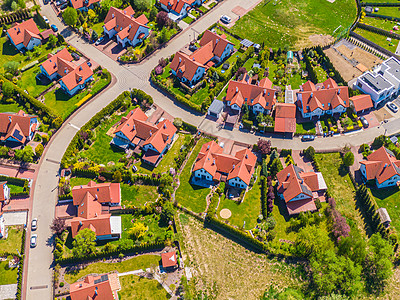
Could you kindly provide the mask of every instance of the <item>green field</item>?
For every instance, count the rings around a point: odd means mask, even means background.
[[[371,17],[365,17],[364,20],[364,24],[372,26],[383,29],[388,31],[393,30],[393,27],[397,24],[395,23],[397,22],[384,19],[375,18]],[[396,32],[395,30],[394,32]]]
[[[154,202],[158,197],[157,187],[153,186],[143,185],[130,185],[121,183],[121,198],[122,196],[121,205],[134,205],[135,207],[139,207],[143,205],[147,202]]]
[[[374,12],[374,14],[382,15],[386,16],[395,17],[399,18],[400,14],[400,7],[379,7],[379,11],[378,12]],[[385,1],[388,2],[390,1]]]
[[[303,1],[293,0],[263,0],[257,7],[238,20],[232,28],[232,32],[244,38],[260,44],[264,43],[270,47],[282,47],[287,46],[299,49],[311,44],[309,36],[315,34],[332,34],[335,29],[341,25],[343,29],[349,27],[354,21],[356,17],[356,2],[353,0],[336,0],[333,4],[325,0],[307,0]]]
[[[400,211],[398,207],[400,204],[400,191],[398,187],[376,189],[374,186],[370,188],[372,194],[374,197],[378,207],[386,208],[389,215],[392,221],[390,225],[400,232]]]
[[[8,235],[7,239],[1,239],[0,242],[0,253],[3,251],[17,255],[19,255],[18,254],[17,250],[21,252],[22,240],[22,236],[23,230],[16,226],[10,226],[8,230]]]
[[[16,268],[8,269],[8,261],[1,261],[0,264],[0,285],[4,285],[13,284],[17,283],[17,278],[18,268]]]
[[[118,293],[120,299],[126,299],[149,300],[155,300],[170,299],[169,294],[165,290],[156,280],[152,280],[134,275],[128,275],[119,277],[121,285],[121,289]]]
[[[359,28],[357,28],[353,31],[356,33],[371,41],[380,46],[392,52],[395,52],[399,42],[400,41],[393,38],[391,42],[387,41],[387,37],[383,35],[366,30]]]
[[[40,68],[37,64],[36,66],[22,73],[20,80],[16,84],[22,88],[22,89],[27,90],[30,95],[36,98],[37,97],[48,88],[50,87],[51,83],[47,85],[43,84],[40,80],[36,78],[36,75],[41,72]]]

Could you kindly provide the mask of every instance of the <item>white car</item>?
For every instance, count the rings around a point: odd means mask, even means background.
[[[220,19],[223,23],[229,24],[231,22],[231,18],[229,16],[223,15],[222,15]]]
[[[34,218],[31,223],[31,228],[32,230],[36,230],[37,228],[37,218]]]
[[[47,17],[43,15],[44,16],[42,16],[46,24],[49,24],[49,21]]]
[[[37,243],[37,234],[33,234],[31,237],[30,244],[31,248],[32,248],[36,247]]]

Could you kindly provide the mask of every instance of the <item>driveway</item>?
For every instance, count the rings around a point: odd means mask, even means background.
[[[17,211],[15,212],[5,212],[3,213],[5,224],[6,226],[17,225],[26,225],[27,223],[27,218],[28,212],[26,211]]]
[[[16,294],[17,290],[17,284],[10,284],[8,285],[0,285],[0,298],[1,300],[6,299],[15,299]]]

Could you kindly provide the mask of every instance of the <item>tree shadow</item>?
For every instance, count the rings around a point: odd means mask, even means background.
[[[55,95],[56,101],[67,101],[71,99],[72,97],[67,94],[60,88],[56,90]]]
[[[291,218],[288,213],[286,205],[284,202],[284,200],[277,196],[274,199],[274,203],[278,208],[280,213],[284,218],[287,223],[290,219]]]
[[[8,41],[3,44],[3,46],[2,55],[13,56],[18,54],[19,53],[16,48],[12,45],[10,41]]]
[[[346,176],[349,172],[348,166],[347,168],[344,164],[341,164],[338,169],[339,175],[342,177]]]

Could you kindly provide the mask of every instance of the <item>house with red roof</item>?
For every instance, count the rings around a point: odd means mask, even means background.
[[[176,251],[170,251],[172,252],[162,253],[161,255],[162,263],[162,267],[165,269],[173,268],[178,266]]]
[[[304,172],[304,170],[292,164],[289,165],[278,173],[277,176],[278,185],[277,190],[279,197],[285,202],[289,215],[295,215],[301,212],[312,211],[316,211],[316,207],[314,199],[318,198],[320,194],[325,192],[327,188],[326,184],[322,175],[320,172]]]
[[[204,33],[199,43],[201,47],[195,51],[190,56],[180,51],[176,53],[170,65],[171,73],[175,76],[182,82],[190,87],[194,86],[203,76],[210,67],[219,65],[234,52],[234,45],[226,39],[226,35],[219,35],[208,30],[204,32]]]
[[[72,192],[73,200],[73,204],[77,209],[77,216],[72,219],[70,225],[73,239],[78,234],[80,230],[87,228],[95,232],[97,240],[116,239],[120,238],[122,230],[120,216],[113,216],[108,212],[110,206],[118,206],[121,202],[121,192],[119,183],[103,183],[97,184],[93,181],[89,181],[88,185],[82,185],[73,187]]]
[[[99,5],[100,1],[101,0],[70,0],[71,6],[75,9],[82,11],[87,11],[94,8],[94,6]]]
[[[400,160],[397,160],[393,152],[382,146],[382,147],[370,154],[365,161],[360,161],[360,171],[365,181],[366,180],[374,180],[376,184],[377,188],[384,188],[397,185],[400,181]]]
[[[9,146],[12,147],[23,145],[32,140],[34,136],[35,132],[39,125],[38,118],[37,116],[25,114],[21,109],[18,113],[0,113],[0,142],[4,143]]]
[[[206,0],[159,0],[160,7],[164,10],[168,12],[168,15],[171,20],[176,21],[177,21],[187,16],[189,10],[195,6],[199,6]]]
[[[105,274],[97,276],[88,275],[83,281],[79,281],[74,283],[70,285],[70,296],[71,300],[118,300],[118,292],[121,288],[119,278],[117,273],[112,273],[110,274]]]
[[[349,98],[350,102],[350,106],[354,111],[357,114],[361,114],[368,111],[372,108],[374,107],[372,100],[370,95],[366,94],[360,94],[362,95],[357,95]]]
[[[250,183],[251,178],[254,173],[257,157],[248,149],[244,149],[237,152],[234,156],[223,153],[223,148],[214,141],[210,141],[202,146],[197,158],[192,169],[193,175],[193,182],[195,185],[197,180],[203,184],[204,182],[210,185],[222,181],[226,182],[230,186],[242,189],[246,189]]]
[[[300,86],[300,90],[297,94],[297,105],[303,117],[306,118],[320,117],[326,114],[332,115],[336,113],[340,114],[344,113],[349,106],[350,100],[349,102],[348,87],[346,86],[338,86],[336,82],[331,78],[330,78],[325,81],[326,82],[315,84],[309,81]]]
[[[277,132],[288,133],[292,133],[292,134],[296,132],[296,105],[292,103],[277,103],[275,107],[275,120],[274,131]]]
[[[7,30],[7,35],[11,43],[20,51],[32,50],[35,47],[41,45],[42,37],[40,36],[40,32],[36,24],[32,18],[20,23],[16,23],[14,26]]]
[[[126,117],[122,117],[116,129],[114,137],[110,144],[122,149],[133,148],[135,153],[144,152],[142,159],[149,164],[155,166],[159,163],[174,141],[177,129],[172,122],[166,119],[162,119],[156,124],[148,121],[148,117],[146,115],[140,108],[136,108],[129,113]]]
[[[227,92],[225,99],[226,104],[233,110],[239,112],[245,103],[255,114],[261,113],[270,114],[276,102],[275,94],[276,90],[272,88],[272,82],[268,78],[264,78],[261,80],[256,82],[256,84],[252,84],[250,76],[246,73],[238,80],[230,80],[228,85]]]
[[[93,80],[93,72],[87,63],[83,63],[79,65],[76,63],[66,47],[55,54],[49,54],[47,60],[40,65],[41,73],[51,81],[60,79],[59,83],[63,91],[69,95],[72,96],[81,90],[85,88],[86,84],[92,80]]]
[[[0,209],[1,207],[1,206],[7,204],[9,202],[10,196],[10,189],[7,185],[7,182],[5,181],[1,182],[0,183]]]
[[[105,33],[110,39],[115,36],[116,36],[118,43],[122,45],[122,47],[131,46],[133,47],[142,42],[149,36],[150,30],[147,24],[149,22],[147,18],[144,14],[141,15],[137,18],[134,17],[135,12],[130,5],[122,10],[114,7],[111,7],[105,19],[103,27]]]

